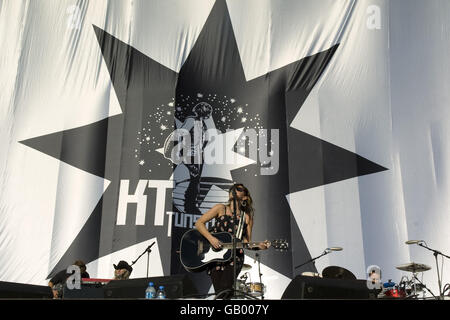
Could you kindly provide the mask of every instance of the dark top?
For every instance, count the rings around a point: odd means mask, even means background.
[[[66,272],[68,271],[64,270],[63,270],[59,272],[49,281],[52,282],[54,286],[55,285],[60,283],[64,285],[68,277],[72,275]],[[82,272],[81,274],[81,278],[88,278],[90,277],[88,273],[86,272]]]
[[[209,231],[214,233],[221,232],[227,232],[231,233],[233,232],[232,228],[234,220],[232,215],[225,214],[215,219],[215,223],[213,227]],[[233,266],[233,258],[230,261],[223,263],[218,262],[212,263],[208,269],[208,274],[210,274],[212,269],[223,271],[226,265]],[[244,262],[244,249],[236,249],[236,266],[239,274]],[[244,229],[242,233],[242,239],[247,236],[247,224],[245,221],[244,225]],[[234,232],[235,234],[239,224],[240,217],[239,213],[236,218],[238,219],[234,225]],[[224,208],[224,209],[226,213],[226,208]]]

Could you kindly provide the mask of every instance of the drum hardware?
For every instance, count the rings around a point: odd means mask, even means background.
[[[255,297],[261,297],[261,299],[265,299],[264,298],[265,287],[263,283],[259,282],[251,282],[253,283],[249,283],[247,289],[249,294]]]
[[[382,289],[382,293],[384,294],[389,291],[395,289],[397,285],[396,284],[395,282],[392,282],[392,279],[389,279],[388,282],[383,283]]]
[[[411,262],[406,264],[400,265],[396,267],[399,270],[413,273],[412,274],[412,279],[409,281],[403,281],[403,276],[399,285],[403,293],[405,293],[405,298],[418,298],[418,292],[424,291],[422,289],[427,287],[417,278],[417,274],[430,270],[432,270],[430,266],[423,264]],[[420,285],[417,283],[419,281]],[[431,293],[433,296],[435,294]]]
[[[379,298],[383,298],[388,297],[396,298],[398,295],[398,291],[397,286],[395,282],[392,282],[392,279],[389,279],[388,282],[383,283],[382,290],[383,291],[379,294]]]
[[[236,281],[236,285],[239,291],[244,292],[244,298],[250,298],[256,299],[260,298],[262,300],[264,299],[264,295],[266,291],[266,286],[262,282],[261,264],[260,259],[260,253],[255,254],[256,259],[254,263],[258,263],[259,282],[252,282],[251,275],[249,272],[246,272],[239,277]],[[249,270],[253,267],[248,264],[244,264],[241,270],[244,271]],[[249,282],[246,281],[249,280]]]
[[[247,278],[242,279],[242,276],[241,279],[238,279],[236,280],[237,284],[238,290],[244,292],[244,293],[248,293],[246,284],[246,280]]]
[[[252,297],[264,299],[264,294],[266,290],[265,286],[262,282],[262,275],[260,267],[260,257],[259,253],[255,253],[256,259],[254,263],[258,263],[259,282],[252,282],[251,275],[249,271],[242,275],[238,281],[239,286],[239,290],[244,292]],[[252,268],[249,264],[243,264],[246,266],[246,271]],[[251,281],[247,282],[248,278]]]
[[[386,297],[395,298],[406,298],[406,292],[403,290],[396,287],[394,287],[384,292],[384,294]]]
[[[413,280],[411,281],[416,281],[419,283],[414,283],[415,285],[416,291],[424,291],[425,288],[436,300],[437,298],[429,288],[421,281],[417,278],[417,276],[413,274]]]
[[[260,255],[261,254],[257,253],[255,255],[258,265],[259,283],[251,283],[250,288],[250,295],[259,296],[261,297],[261,300],[264,300],[264,294],[265,288],[263,283],[262,282],[262,275],[260,265]]]
[[[412,262],[413,263],[409,263],[397,266],[396,268],[399,270],[415,273],[419,273],[427,271],[431,269],[431,267],[427,265],[423,264],[416,263]]]
[[[251,269],[252,267],[251,265],[247,264],[243,264],[242,269],[241,267],[241,271],[247,271]]]
[[[417,276],[417,273],[413,273],[411,280],[406,276],[402,276],[398,284],[394,282],[390,279],[382,285],[382,291],[379,293],[378,298],[396,298],[405,299],[418,298],[420,291],[424,293],[425,289],[428,291],[436,298],[430,290],[422,282]],[[418,270],[414,266],[400,265],[401,268],[405,267],[405,269]],[[427,269],[426,268],[421,269]]]
[[[443,291],[443,293],[444,297],[446,293],[449,289],[450,291],[450,284],[448,283],[444,286]],[[450,297],[450,294],[447,296]]]
[[[242,280],[243,280],[245,283],[248,278],[249,273],[247,272],[243,274],[240,278]]]
[[[392,281],[392,279],[389,279],[388,282],[383,283],[382,290],[378,296],[378,298],[400,298],[402,299],[407,298],[408,295],[406,287],[407,281],[403,280],[406,277],[402,277],[402,278],[398,284]]]
[[[412,244],[416,244],[432,252],[435,258],[436,263],[436,267],[438,279],[439,296],[438,299],[444,299],[444,295],[442,291],[442,285],[443,271],[442,269],[440,274],[439,270],[438,255],[441,255],[442,259],[442,263],[443,263],[443,259],[446,258],[450,259],[450,256],[446,255],[439,251],[431,248],[429,247],[428,246],[424,240],[410,240],[405,242],[405,243],[409,245]]]
[[[245,293],[248,293],[247,283],[247,279],[248,279],[250,274],[247,272],[243,274],[237,281],[238,290],[239,290]]]

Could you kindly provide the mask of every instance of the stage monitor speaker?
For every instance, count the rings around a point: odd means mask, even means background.
[[[187,275],[173,275],[171,276],[159,277],[143,278],[124,280],[113,280],[104,286],[104,298],[145,298],[145,291],[148,286],[149,282],[153,282],[157,291],[160,286],[164,286],[167,299],[177,299],[192,296],[198,294],[197,290]]]
[[[371,290],[368,288],[366,280],[355,280],[333,279],[327,279],[318,277],[298,276],[293,279],[286,289],[281,298],[282,299],[375,299],[378,294],[378,290]]]
[[[104,290],[102,286],[100,284],[99,286],[85,285],[82,284],[80,289],[68,289],[67,285],[64,286],[63,293],[63,299],[103,299],[104,297]]]
[[[52,299],[53,297],[52,291],[50,287],[46,286],[32,285],[19,283],[5,282],[0,282],[0,298],[12,299],[16,298],[23,299],[27,298],[30,299]]]

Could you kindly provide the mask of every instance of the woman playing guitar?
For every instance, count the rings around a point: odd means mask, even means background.
[[[254,217],[253,201],[247,188],[242,184],[234,184],[229,191],[229,200],[227,204],[217,204],[199,218],[195,225],[196,229],[206,238],[215,249],[220,249],[222,246],[222,242],[210,233],[225,232],[234,233],[242,242],[247,243],[251,241],[252,230]],[[239,274],[244,262],[244,253],[243,249],[236,249],[236,274],[233,278],[233,260],[226,262],[218,262],[210,265],[207,271],[211,278],[216,294],[227,289],[232,289],[235,279]],[[233,216],[234,205],[233,196],[234,190],[236,193],[236,200],[238,208],[236,211],[238,221],[234,221]],[[256,248],[262,250],[267,249],[271,244],[267,241],[260,242]],[[205,224],[215,218],[215,223],[211,230],[207,230]],[[226,299],[232,297],[232,290],[230,293],[222,298]]]

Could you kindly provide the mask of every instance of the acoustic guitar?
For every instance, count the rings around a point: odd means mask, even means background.
[[[222,249],[215,249],[203,235],[196,229],[191,229],[184,234],[181,240],[180,249],[180,259],[182,264],[187,271],[194,272],[202,271],[207,268],[209,264],[219,262],[223,263],[231,260],[233,255],[232,256],[233,241],[231,233],[226,232],[210,233],[222,242]],[[284,240],[272,240],[274,241],[269,241],[270,247],[280,251],[286,251],[288,248],[288,243]],[[260,242],[251,242],[247,243],[241,242],[237,242],[236,249],[250,249],[257,250],[259,246]]]

